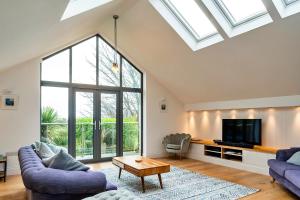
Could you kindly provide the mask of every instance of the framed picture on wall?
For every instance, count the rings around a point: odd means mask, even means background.
[[[16,95],[0,95],[0,109],[4,110],[17,109],[18,103],[18,96]]]

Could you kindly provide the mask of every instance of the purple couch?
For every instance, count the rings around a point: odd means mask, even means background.
[[[107,181],[105,175],[101,172],[97,172],[89,171],[85,172],[81,171],[67,171],[49,168],[45,167],[39,157],[35,152],[30,146],[26,146],[19,149],[18,153],[21,171],[23,182],[25,186],[30,192],[31,199],[36,200],[72,200],[78,200],[86,197],[95,195],[95,194],[109,190],[117,190],[116,186],[108,182]]]
[[[300,148],[290,148],[292,149],[287,149],[279,150],[276,155],[276,159],[272,159],[268,161],[269,169],[269,173],[273,178],[273,180],[275,180],[282,185],[295,194],[299,197],[300,197],[300,166],[287,163],[286,161],[296,152],[300,151]]]

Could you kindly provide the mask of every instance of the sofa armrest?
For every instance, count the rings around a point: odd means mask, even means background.
[[[276,156],[276,160],[282,161],[286,161],[287,160],[295,153],[299,151],[300,151],[300,149],[298,146],[297,148],[283,149],[277,151]]]
[[[88,193],[93,194],[102,192],[106,190],[106,185],[107,183],[105,174],[101,172],[87,171],[88,172],[80,171],[67,171],[55,169],[47,168],[36,170],[29,170],[23,174],[23,178],[25,186],[29,189],[35,192],[41,193],[54,194],[77,194]]]

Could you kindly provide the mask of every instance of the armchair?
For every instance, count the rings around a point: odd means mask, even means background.
[[[188,152],[189,147],[191,140],[191,136],[190,134],[182,133],[177,133],[175,134],[171,134],[165,137],[164,138],[162,143],[167,152],[170,153],[179,154],[181,160],[182,155]]]

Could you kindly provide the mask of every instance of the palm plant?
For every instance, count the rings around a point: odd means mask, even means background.
[[[53,123],[57,121],[58,119],[58,115],[56,111],[51,107],[44,107],[42,108],[41,119],[42,124],[41,129],[41,133],[42,137],[47,138],[48,136],[47,137],[48,130],[48,126],[47,124]]]

